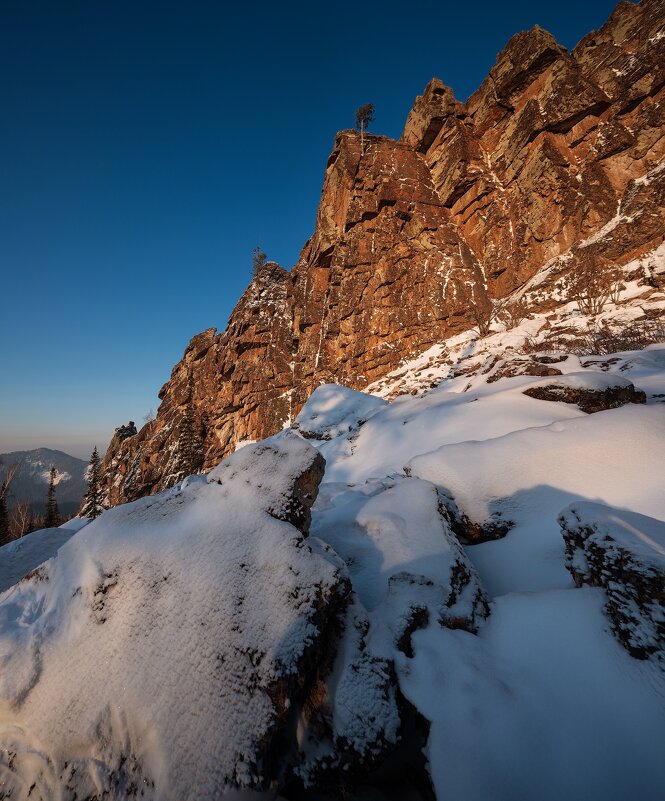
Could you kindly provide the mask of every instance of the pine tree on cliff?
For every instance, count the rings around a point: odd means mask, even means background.
[[[361,153],[364,153],[364,132],[369,124],[374,120],[374,113],[375,109],[373,103],[369,103],[359,107],[356,111],[355,117],[356,121],[355,128],[361,132]]]
[[[88,484],[88,488],[85,499],[86,516],[90,519],[94,520],[103,512],[102,497],[100,482],[100,459],[96,445],[92,452],[87,473]]]
[[[47,528],[57,527],[61,522],[61,518],[56,498],[55,484],[56,474],[56,469],[53,465],[50,470],[50,474],[45,515],[44,520],[44,527]]]
[[[261,248],[257,246],[252,250],[252,258],[251,273],[253,278],[257,277],[261,269],[266,262],[267,256],[265,252],[263,252]]]
[[[188,399],[185,409],[181,428],[179,452],[180,450],[181,471],[186,475],[199,472],[203,464],[202,453],[202,439],[196,419],[196,412],[194,402],[194,381],[191,371],[188,378]]]

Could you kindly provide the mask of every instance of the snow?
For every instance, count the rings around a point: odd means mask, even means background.
[[[586,588],[501,596],[493,602],[491,616],[478,635],[430,628],[414,635],[415,658],[404,660],[399,672],[402,691],[433,722],[427,752],[438,797],[474,801],[586,801],[590,799],[621,801],[630,798],[658,798],[663,786],[662,742],[665,735],[665,685],[649,666],[630,658],[606,630],[602,590]]]
[[[467,380],[455,383],[448,392],[446,385],[421,398],[402,396],[376,414],[363,426],[352,440],[346,439],[343,447],[339,439],[319,447],[328,462],[325,481],[361,482],[367,478],[380,477],[401,471],[411,456],[428,451],[440,445],[468,440],[493,438],[512,431],[517,427],[531,427],[571,418],[583,414],[574,407],[559,405],[548,405],[523,395],[520,389],[529,382],[512,379],[514,391],[505,392],[505,386],[483,384],[476,392],[462,392]]]
[[[385,401],[373,396],[344,387],[332,384],[318,386],[308,400],[294,422],[293,428],[297,430],[305,437],[324,440],[332,439],[342,434],[356,429],[377,411],[387,405]]]
[[[557,524],[557,514],[575,500],[595,500],[665,519],[665,494],[655,477],[662,475],[665,446],[665,407],[628,405],[620,408],[546,426],[519,431],[484,442],[469,442],[446,446],[413,459],[409,466],[411,473],[445,488],[454,498],[461,512],[479,524],[500,517],[515,524],[504,540],[484,543],[473,548],[473,558],[485,585],[492,595],[513,591],[525,592],[571,585],[563,563],[563,544]]]
[[[65,543],[76,533],[76,529],[72,527],[60,527],[43,529],[32,532],[21,538],[8,543],[0,548],[0,593],[15,584],[22,578],[56,554],[60,547]]]
[[[58,486],[57,485],[64,481],[67,481],[71,479],[71,475],[65,471],[60,471],[56,469],[53,481],[54,485]],[[51,479],[50,469],[45,471],[44,471],[39,474],[42,479],[45,483],[49,483]]]
[[[426,753],[437,798],[470,801],[528,801],[657,799],[665,785],[665,678],[658,660],[635,660],[619,641],[606,605],[611,588],[574,586],[558,519],[586,520],[599,541],[612,541],[636,563],[660,571],[664,556],[665,346],[584,358],[564,352],[567,339],[586,332],[591,321],[568,302],[482,339],[468,331],[430,348],[363,393],[327,384],[316,389],[291,428],[263,442],[246,444],[206,476],[192,476],[171,490],[107,512],[70,538],[33,578],[10,587],[0,598],[0,774],[22,799],[34,781],[42,798],[60,797],[61,789],[120,800],[133,780],[150,799],[260,798],[250,788],[264,788],[259,744],[269,741],[278,713],[291,709],[299,758],[294,770],[309,787],[321,772],[379,757],[400,741],[401,693],[431,724]],[[647,394],[647,402],[587,415],[573,404],[529,398],[524,391],[547,385],[601,391],[630,383]],[[333,605],[342,618],[329,672],[316,673],[317,715],[293,703],[295,688],[321,636],[320,606]],[[630,281],[619,305],[609,304],[597,321],[636,320],[665,301]],[[467,520],[477,524],[500,521],[510,525],[505,538],[462,547],[453,531]],[[310,537],[304,538],[322,464],[326,472],[311,510]],[[625,268],[643,272],[649,254]],[[540,347],[551,353],[546,363],[531,354]],[[647,603],[637,611],[649,617],[660,613]],[[547,365],[563,374],[532,376]],[[283,708],[275,706],[275,688],[282,688]],[[111,777],[120,777],[120,789],[109,791]],[[453,526],[446,507],[459,512]]]
[[[109,792],[115,776],[122,780],[112,797],[122,797],[132,781],[144,789],[147,797],[180,799],[217,797],[229,782],[251,787],[261,781],[260,745],[275,725],[276,709],[267,688],[281,681],[285,692],[296,683],[301,662],[320,634],[313,617],[342,590],[338,569],[320,553],[310,549],[298,530],[274,516],[285,508],[284,493],[317,459],[316,451],[294,434],[280,445],[250,445],[225,461],[210,477],[192,477],[170,491],[110,510],[71,537],[45,566],[43,575],[16,585],[0,596],[0,742],[0,776],[20,799],[34,782],[43,798],[59,797],[59,787],[69,786],[81,797]]]
[[[640,563],[646,566],[652,565],[665,573],[665,523],[646,516],[606,507],[592,503],[575,503],[565,509],[560,516],[560,520],[570,529],[586,526],[593,530],[592,538],[597,541],[605,541],[610,540],[620,546],[623,551],[631,554]]]
[[[594,392],[601,392],[613,388],[625,388],[630,386],[632,382],[628,379],[620,376],[586,370],[582,372],[575,372],[560,376],[552,376],[529,385],[529,389],[554,386],[563,388],[588,390]]]
[[[405,574],[423,577],[443,590],[442,606],[452,595],[452,573],[456,564],[461,561],[470,569],[465,556],[451,533],[448,523],[438,511],[439,499],[434,484],[413,478],[368,482],[357,489],[341,484],[324,483],[315,507],[315,522],[311,533],[327,542],[347,564],[354,588],[365,609],[371,613],[387,600],[391,578]]]
[[[369,625],[366,639],[372,652],[393,660],[401,691],[431,723],[427,754],[437,797],[475,801],[551,800],[656,798],[665,782],[660,744],[665,740],[665,681],[659,668],[631,658],[615,637],[604,609],[605,593],[601,588],[576,588],[568,571],[557,515],[572,502],[585,509],[589,502],[626,522],[647,514],[652,523],[639,529],[653,539],[665,516],[662,482],[665,442],[665,356],[664,345],[608,356],[566,357],[552,365],[564,374],[547,377],[516,376],[494,379],[510,357],[532,364],[529,356],[509,356],[505,340],[522,341],[517,333],[496,334],[483,349],[464,335],[435,348],[395,373],[403,393],[416,386],[419,395],[403,394],[378,411],[358,430],[315,445],[327,459],[326,475],[313,511],[313,531],[343,558]],[[513,526],[504,539],[466,547],[466,557],[492,599],[490,616],[475,627],[477,634],[441,626],[445,594],[441,550],[435,547],[435,511],[424,501],[433,484],[452,497],[460,512],[475,521],[510,520]],[[573,405],[527,398],[524,389],[552,384],[598,391],[630,383],[647,393],[649,406],[631,405],[587,416]],[[395,647],[410,611],[425,608],[427,622],[411,634],[411,655]],[[470,366],[465,374],[455,376],[455,359]],[[526,321],[522,330],[539,330],[540,321]],[[385,397],[392,391],[387,382],[374,388]],[[446,352],[452,363],[432,366]],[[424,577],[439,575],[431,584]]]

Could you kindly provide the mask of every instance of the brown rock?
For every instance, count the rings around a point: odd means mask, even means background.
[[[577,388],[555,383],[546,385],[527,389],[522,393],[528,396],[537,399],[575,404],[584,412],[589,414],[619,407],[629,403],[646,404],[646,394],[632,385],[609,387],[601,391],[583,388]]]
[[[322,382],[338,382],[360,390],[446,337],[478,324],[477,316],[489,318],[490,304],[522,286],[546,266],[553,267],[539,291],[524,296],[528,312],[554,308],[552,289],[571,267],[598,260],[621,265],[658,247],[665,233],[664,105],[665,91],[665,0],[643,0],[639,4],[620,3],[606,24],[569,53],[539,26],[512,37],[478,91],[463,104],[436,78],[415,101],[400,141],[366,134],[363,153],[358,133],[344,130],[337,135],[327,167],[313,235],[290,274],[272,262],[265,265],[238,303],[223,334],[211,329],[194,338],[163,389],[157,419],[124,441],[113,440],[102,465],[108,502],[116,504],[168,487],[195,469],[209,470],[239,443],[272,435],[293,419],[312,390]],[[198,458],[190,459],[193,441]]]

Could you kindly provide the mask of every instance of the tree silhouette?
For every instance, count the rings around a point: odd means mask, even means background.
[[[10,539],[9,520],[6,499],[8,489],[5,479],[0,486],[0,546]]]
[[[45,528],[57,527],[61,522],[61,518],[56,498],[55,481],[57,473],[56,469],[53,465],[50,470],[50,474],[44,523]]]
[[[355,116],[356,121],[355,125],[356,129],[360,131],[361,135],[361,153],[364,153],[364,133],[367,127],[374,119],[374,113],[375,109],[372,103],[361,105],[356,111]]]
[[[90,519],[94,520],[103,512],[102,497],[100,482],[100,459],[96,445],[91,455],[87,474],[88,486],[85,501],[86,516]]]
[[[252,250],[252,259],[251,272],[253,278],[257,277],[261,269],[266,262],[267,256],[258,245]]]

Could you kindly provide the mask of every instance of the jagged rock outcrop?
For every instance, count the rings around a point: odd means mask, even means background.
[[[117,504],[171,486],[193,470],[183,444],[185,426],[189,444],[193,424],[201,459],[197,469],[208,470],[242,441],[264,438],[289,424],[314,387],[332,381],[361,389],[443,338],[487,320],[492,303],[519,289],[528,311],[554,307],[557,283],[566,273],[591,264],[621,265],[656,248],[665,236],[664,102],[665,68],[665,0],[643,0],[638,4],[620,3],[606,24],[569,52],[538,26],[513,36],[480,88],[463,104],[436,78],[416,100],[400,141],[366,134],[363,147],[356,131],[337,134],[327,168],[313,235],[290,274],[273,263],[265,264],[238,303],[223,334],[211,329],[194,338],[163,389],[157,417],[132,438],[112,442],[102,467],[108,503]]]
[[[559,518],[566,549],[566,565],[578,587],[586,585],[604,588],[607,596],[606,610],[617,638],[633,657],[644,659],[650,657],[665,659],[665,523],[646,516],[592,503],[576,503],[564,510]]]

